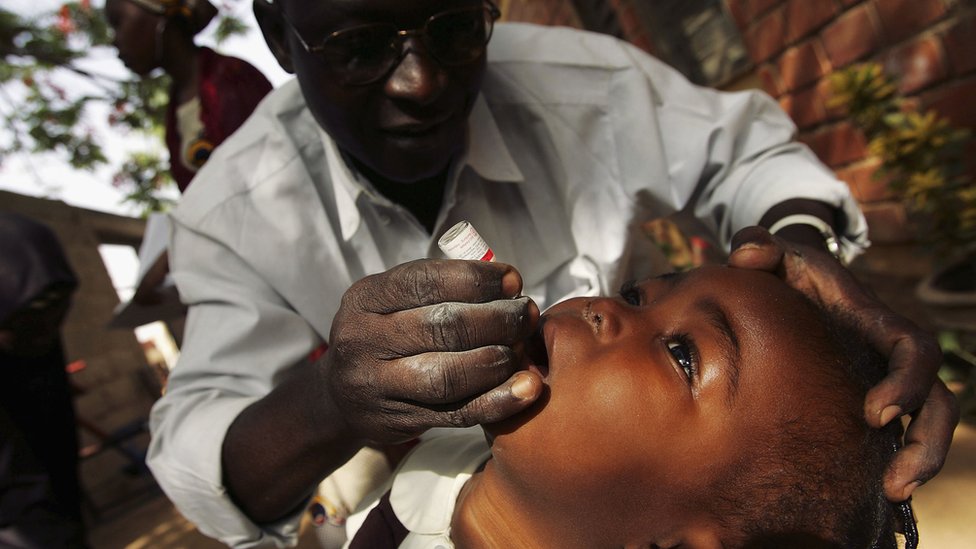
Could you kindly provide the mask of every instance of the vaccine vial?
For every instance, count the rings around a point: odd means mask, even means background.
[[[482,260],[491,262],[495,261],[494,253],[469,221],[461,221],[446,231],[438,241],[438,246],[450,259]]]

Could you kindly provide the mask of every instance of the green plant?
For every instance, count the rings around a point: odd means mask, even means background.
[[[971,135],[967,130],[955,128],[947,120],[931,110],[920,112],[898,95],[896,84],[878,63],[865,63],[832,74],[831,81],[833,94],[828,106],[843,108],[868,140],[868,152],[882,163],[874,176],[887,179],[888,186],[906,206],[918,230],[920,241],[929,246],[940,258],[967,257],[976,252],[976,186],[966,168],[963,156]]]

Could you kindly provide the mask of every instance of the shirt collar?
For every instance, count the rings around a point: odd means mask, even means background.
[[[397,518],[404,527],[415,534],[435,536],[442,535],[449,539],[452,518],[458,497],[463,487],[473,474],[491,455],[481,427],[472,427],[467,429],[444,430],[426,439],[402,462],[393,479],[390,495],[390,504]]]
[[[524,177],[511,155],[494,118],[483,95],[479,93],[469,118],[468,134],[469,144],[465,162],[483,178],[490,181],[509,182],[524,182]]]
[[[361,216],[356,205],[357,197],[366,190],[342,157],[335,142],[321,127],[317,125],[319,134],[323,144],[326,162],[334,196],[339,223],[343,240],[348,241],[356,232],[361,221]]]
[[[468,147],[462,161],[485,180],[516,183],[524,181],[524,177],[511,155],[494,118],[483,95],[479,94],[469,116],[468,131]],[[319,126],[318,131],[323,144],[343,239],[347,241],[355,234],[361,221],[361,216],[356,204],[359,195],[365,192],[374,200],[379,198],[347,163],[341,154],[335,141]],[[462,170],[452,170],[455,178]]]

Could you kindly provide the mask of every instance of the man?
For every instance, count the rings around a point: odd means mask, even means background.
[[[483,0],[337,0],[313,2],[255,0],[255,12],[272,52],[297,79],[271,94],[238,132],[215,152],[173,217],[172,273],[190,309],[182,358],[153,414],[150,465],[168,494],[204,532],[241,547],[293,541],[299,512],[316,484],[365,446],[400,443],[433,427],[496,422],[528,407],[543,390],[538,375],[516,371],[518,343],[533,331],[541,308],[570,295],[609,293],[625,280],[647,274],[646,251],[637,229],[644,221],[683,210],[694,214],[725,245],[733,245],[732,265],[770,270],[825,302],[852,308],[872,326],[871,341],[891,359],[891,374],[869,394],[864,410],[870,425],[881,426],[904,413],[919,412],[886,481],[887,496],[900,501],[941,467],[955,421],[952,397],[933,375],[940,359],[937,344],[865,294],[826,248],[851,257],[866,243],[864,220],[846,189],[801,146],[791,142],[794,127],[769,98],[754,93],[722,94],[694,87],[663,64],[611,38],[564,29],[509,25],[492,27],[498,10]],[[439,256],[433,243],[444,230],[463,218],[472,221],[506,265],[415,259]],[[777,229],[776,240],[760,229],[735,233],[756,223]],[[324,341],[329,351],[314,361],[305,357]]]

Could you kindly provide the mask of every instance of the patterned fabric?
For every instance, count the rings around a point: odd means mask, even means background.
[[[242,124],[272,87],[263,74],[251,65],[241,59],[221,55],[208,48],[200,48],[199,73],[200,78],[198,96],[200,103],[200,117],[204,127],[203,135],[193,136],[192,141],[206,144],[206,152],[197,147],[197,153],[205,153],[205,161],[211,150],[220,144]],[[179,134],[177,120],[177,103],[171,102],[167,110],[166,121],[166,141],[170,156],[170,171],[182,193],[187,187],[196,173],[185,166],[178,160],[182,154],[184,137]],[[171,96],[175,96],[175,90],[171,90]]]

